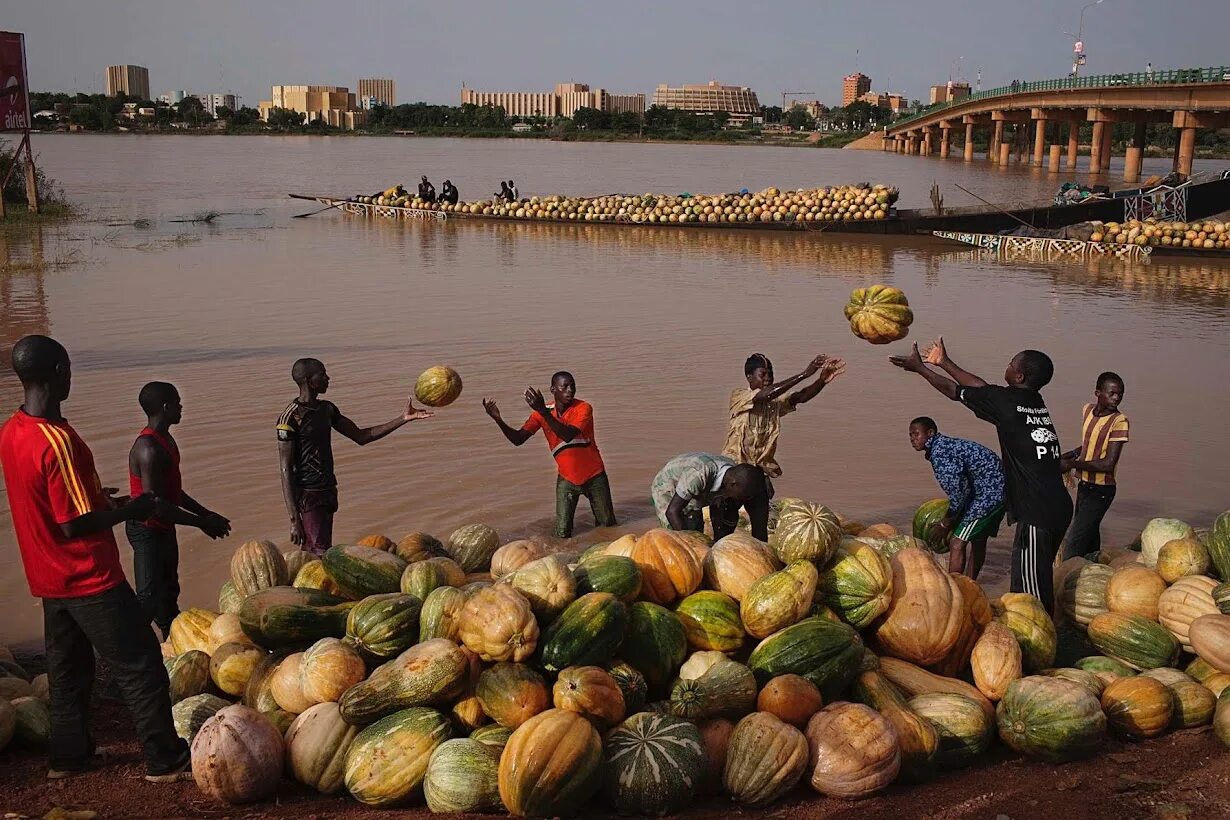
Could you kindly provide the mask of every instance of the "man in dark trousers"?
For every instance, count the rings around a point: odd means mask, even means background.
[[[1094,393],[1095,402],[1084,405],[1082,412],[1082,445],[1063,455],[1062,470],[1075,470],[1078,481],[1075,511],[1065,541],[1063,557],[1094,557],[1101,547],[1100,525],[1116,494],[1116,468],[1123,449],[1129,440],[1129,419],[1119,410],[1125,391],[1123,380],[1118,374],[1108,371],[1098,375]]]
[[[92,768],[99,761],[89,727],[89,706],[95,674],[95,652],[105,661],[142,742],[148,781],[165,783],[180,779],[191,764],[188,745],[177,736],[172,720],[168,677],[155,636],[123,572],[112,528],[120,522],[147,519],[164,506],[148,493],[121,503],[106,496],[97,475],[91,450],[60,413],[71,387],[71,360],[62,345],[47,336],[33,335],[22,338],[12,349],[12,368],[24,387],[24,403],[0,429],[0,457],[15,534],[31,594],[42,599],[46,659],[50,699],[49,779],[63,779]]]
[[[361,446],[381,439],[408,422],[432,417],[433,413],[416,408],[411,399],[402,415],[381,425],[361,429],[333,404],[318,397],[327,391],[330,381],[323,363],[313,358],[301,358],[294,363],[291,376],[300,391],[279,417],[277,425],[283,494],[290,520],[292,543],[320,556],[331,546],[333,518],[338,508],[337,483],[333,468],[331,433],[335,430]]]
[[[939,392],[971,409],[976,416],[995,425],[1000,443],[1010,523],[1016,523],[1011,572],[1011,591],[1030,593],[1040,600],[1049,613],[1053,610],[1052,563],[1072,516],[1072,501],[1064,485],[1060,467],[1061,451],[1050,413],[1039,391],[1049,383],[1055,371],[1050,357],[1037,350],[1024,350],[1013,356],[1004,373],[1006,386],[992,385],[959,367],[949,358],[941,337],[928,351],[924,362],[915,343],[909,355],[889,357],[892,364],[922,376]],[[930,369],[928,365],[940,367],[947,377]]]
[[[134,552],[134,570],[137,597],[148,617],[161,631],[164,639],[169,637],[171,623],[179,612],[178,547],[175,528],[177,524],[196,527],[215,540],[224,537],[230,533],[230,520],[207,509],[183,490],[180,469],[180,452],[170,428],[182,420],[182,403],[176,387],[166,382],[149,382],[140,391],[139,402],[147,417],[147,423],[132,446],[129,456],[130,496],[136,497],[148,492],[167,502],[166,512],[142,521],[131,520],[126,523],[126,533]]]
[[[572,536],[575,511],[581,496],[588,497],[597,527],[617,526],[609,482],[594,434],[593,408],[589,403],[575,398],[576,388],[574,377],[568,371],[559,371],[552,376],[551,391],[554,402],[548,406],[540,391],[531,387],[526,389],[524,398],[532,413],[520,429],[513,428],[503,421],[497,403],[491,399],[483,399],[483,406],[488,415],[496,422],[507,440],[515,446],[520,446],[541,428],[557,465],[555,536],[565,538]]]

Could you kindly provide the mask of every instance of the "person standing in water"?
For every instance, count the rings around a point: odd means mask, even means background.
[[[1101,549],[1100,525],[1115,497],[1117,488],[1115,473],[1124,446],[1129,440],[1129,420],[1119,409],[1125,390],[1122,378],[1116,373],[1107,371],[1100,374],[1095,385],[1094,402],[1085,405],[1082,410],[1082,446],[1063,455],[1061,466],[1064,472],[1075,469],[1077,481],[1075,511],[1066,538],[1063,557],[1088,557]]]

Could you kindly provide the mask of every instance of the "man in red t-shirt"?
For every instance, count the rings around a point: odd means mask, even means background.
[[[533,412],[519,430],[504,423],[495,400],[483,399],[483,407],[512,444],[519,447],[541,428],[557,464],[555,536],[565,538],[572,536],[575,511],[581,495],[589,499],[597,527],[605,527],[617,525],[607,475],[594,435],[593,409],[589,403],[575,398],[576,386],[572,374],[562,370],[553,375],[550,385],[555,404],[547,405],[540,391],[531,387],[526,389],[524,399]]]
[[[24,403],[0,429],[0,460],[19,549],[31,593],[42,600],[51,717],[49,779],[61,779],[91,768],[97,754],[89,728],[89,703],[95,672],[94,652],[105,660],[142,740],[149,781],[168,782],[179,779],[191,764],[187,744],[177,736],[172,721],[168,678],[158,643],[122,570],[112,529],[118,522],[149,519],[160,507],[154,495],[142,495],[119,507],[103,493],[90,449],[60,413],[71,388],[71,365],[66,349],[50,337],[34,335],[22,338],[12,349],[12,367],[24,388]]]

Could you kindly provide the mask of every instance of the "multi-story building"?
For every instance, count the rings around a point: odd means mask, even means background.
[[[233,112],[238,109],[238,100],[237,96],[231,93],[208,93],[196,95],[200,100],[205,110],[212,116],[216,118],[218,115],[218,109],[224,107]]]
[[[842,107],[847,106],[870,91],[872,82],[871,78],[859,72],[843,77],[843,88]]]
[[[573,83],[557,84],[552,92],[488,92],[462,87],[460,101],[462,105],[470,104],[480,106],[502,107],[508,117],[542,117],[547,118],[572,117],[579,108],[592,108],[609,113],[642,113],[645,109],[645,94],[620,95],[611,93],[601,88],[591,89],[587,84]]]
[[[717,112],[724,112],[730,115],[731,122],[739,123],[760,116],[760,106],[756,93],[747,87],[720,85],[715,80],[704,84],[688,84],[678,87],[659,84],[653,94],[653,105],[671,109],[682,110],[701,115],[711,115]]]
[[[391,79],[375,78],[358,79],[357,94],[359,98],[373,97],[377,100],[378,104],[390,107],[396,105],[395,81]]]
[[[113,65],[106,68],[106,87],[108,96],[115,96],[122,94],[148,100],[150,95],[149,73],[146,67],[134,65]]]
[[[955,101],[970,96],[971,88],[968,83],[950,81],[943,85],[935,85],[930,88],[930,105]]]
[[[178,105],[185,97],[189,96],[189,92],[185,90],[173,90],[158,96],[157,101],[169,105]]]
[[[888,93],[888,106],[895,114],[900,112],[908,107],[908,101],[905,96],[900,94]]]
[[[344,87],[301,85],[272,86],[271,100],[259,102],[260,118],[266,121],[272,109],[279,108],[304,113],[308,123],[318,119],[328,125],[349,130],[364,124],[367,119],[367,112],[357,109],[355,94]]]

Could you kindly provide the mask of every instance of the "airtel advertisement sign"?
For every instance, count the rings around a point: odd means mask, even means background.
[[[28,131],[31,125],[31,119],[24,45],[24,35],[20,33],[0,32],[0,131]]]

